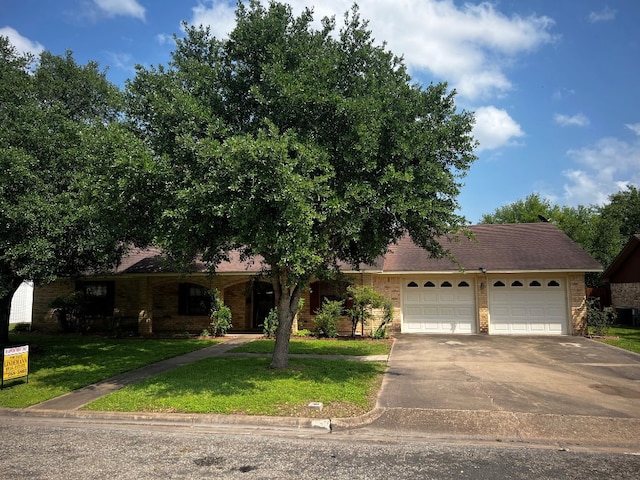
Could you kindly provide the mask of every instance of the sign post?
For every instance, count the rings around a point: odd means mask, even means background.
[[[3,349],[2,362],[2,381],[0,389],[4,387],[4,382],[10,380],[22,377],[27,377],[27,384],[28,382],[28,370],[29,360],[28,362],[29,349],[28,345],[4,347]]]

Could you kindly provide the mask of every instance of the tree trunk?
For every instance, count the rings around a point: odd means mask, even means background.
[[[272,277],[272,281],[274,289],[275,302],[277,307],[279,323],[276,332],[276,339],[270,369],[284,369],[288,368],[289,344],[291,332],[292,324],[298,309],[298,304],[301,293],[300,285],[298,284],[292,286],[288,285],[288,278],[286,274],[280,273],[274,270]]]

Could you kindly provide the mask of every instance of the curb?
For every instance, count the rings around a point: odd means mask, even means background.
[[[482,440],[500,442],[509,442],[525,444],[568,445],[586,447],[610,447],[623,448],[640,454],[640,445],[638,441],[640,434],[640,418],[629,418],[526,413],[521,412],[497,411],[384,408],[371,430],[391,433],[395,436],[442,438],[449,438],[461,440]]]
[[[385,413],[386,409],[381,407],[377,407],[369,412],[357,417],[350,417],[331,419],[331,427],[332,431],[344,430],[357,428],[369,425],[377,420]]]
[[[15,409],[0,408],[0,417],[26,417],[67,419],[83,421],[87,420],[108,422],[150,424],[172,424],[185,426],[223,425],[244,426],[258,428],[310,429],[326,433],[331,433],[331,420],[327,419],[288,417],[237,415],[209,414],[155,413],[87,411],[75,410],[23,409]]]

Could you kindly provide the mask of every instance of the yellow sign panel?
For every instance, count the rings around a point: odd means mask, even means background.
[[[13,347],[5,348],[3,358],[3,375],[2,377],[3,381],[23,377],[28,375],[28,352],[29,348],[27,344],[26,346]]]

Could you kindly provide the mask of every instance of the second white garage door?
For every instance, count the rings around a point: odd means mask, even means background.
[[[521,334],[542,335],[567,334],[567,305],[565,284],[563,280],[558,278],[505,278],[490,280],[489,301],[489,334]]]
[[[409,333],[476,333],[474,290],[471,281],[463,279],[441,279],[417,278],[405,280],[403,287],[403,311],[402,332]]]

